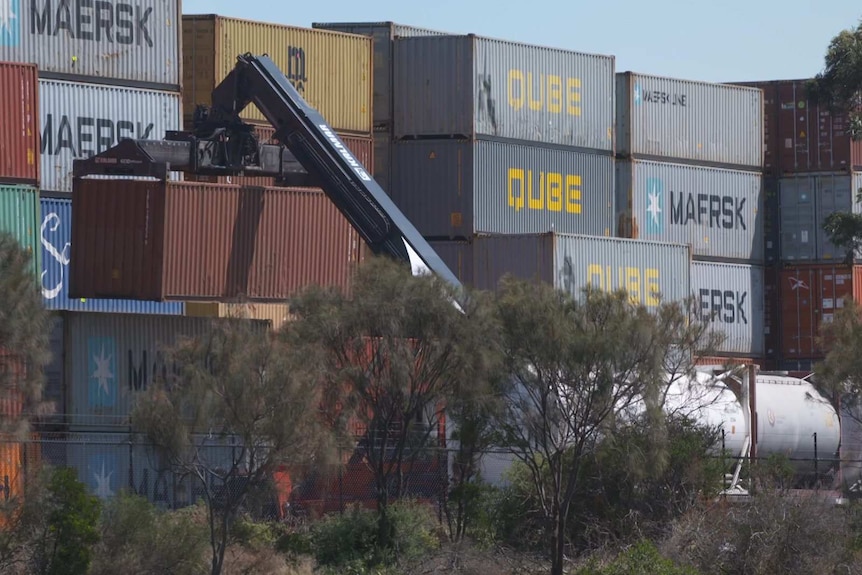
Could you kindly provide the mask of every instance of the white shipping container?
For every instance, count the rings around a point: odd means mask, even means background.
[[[691,281],[692,289],[702,320],[709,322],[710,331],[724,334],[725,340],[716,351],[721,354],[744,356],[762,356],[765,348],[764,297],[764,270],[763,266],[719,263],[696,261],[691,263]]]
[[[764,259],[764,241],[763,178],[760,173],[653,161],[617,161],[617,184],[616,205],[618,216],[618,236],[691,245],[693,256],[760,261]]]
[[[181,1],[176,0],[11,0],[0,1],[0,61],[35,63],[42,73],[97,77],[122,83],[157,84],[177,91],[181,84],[180,36]]]
[[[617,75],[617,131],[616,138],[617,152],[623,155],[654,159],[661,158],[674,159],[725,166],[744,167],[761,170],[764,159],[764,128],[763,93],[760,89],[692,81],[625,72]]]
[[[87,83],[39,79],[39,107],[41,131],[41,190],[55,192],[72,192],[73,160],[85,159],[110,148],[124,138],[161,140],[167,130],[181,130],[181,97],[179,93]]]

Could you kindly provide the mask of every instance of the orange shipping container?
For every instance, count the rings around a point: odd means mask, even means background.
[[[822,358],[828,351],[828,347],[824,348],[818,344],[819,329],[823,322],[831,322],[836,311],[844,306],[845,301],[849,298],[862,303],[862,266],[809,265],[786,268],[781,271],[781,337],[782,359],[811,359]]]
[[[233,184],[244,186],[275,186],[275,178],[271,177],[249,176],[210,176],[185,173],[184,177],[185,181],[191,181],[212,183]],[[373,170],[373,142],[371,138],[339,134],[340,138],[357,159],[369,172]],[[256,125],[254,130],[261,144],[274,144],[279,143],[274,137],[275,129],[270,126]],[[186,124],[186,130],[192,127]]]
[[[74,181],[70,277],[70,297],[155,300],[219,300],[241,298],[250,301],[282,302],[299,289],[313,283],[346,289],[359,253],[360,237],[325,194],[315,189],[268,188],[198,183],[95,179]]]
[[[185,114],[191,116],[197,104],[210,104],[212,91],[236,65],[237,56],[250,52],[256,55],[268,54],[306,101],[318,110],[336,131],[371,135],[372,128],[372,41],[370,37],[208,15],[183,15],[183,102]],[[267,120],[252,103],[241,115],[244,119],[262,122]]]
[[[38,73],[36,65],[0,62],[0,182],[39,185],[39,155]]]

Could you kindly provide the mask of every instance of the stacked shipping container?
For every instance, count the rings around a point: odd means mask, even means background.
[[[767,275],[771,282],[766,291],[773,293],[777,308],[769,316],[767,327],[775,362],[781,367],[794,369],[811,365],[823,357],[827,350],[817,344],[817,336],[823,322],[831,320],[835,310],[843,305],[844,298],[859,298],[853,266],[843,264],[848,254],[832,243],[823,228],[824,220],[834,212],[861,212],[856,196],[862,184],[858,170],[862,169],[862,143],[850,139],[848,115],[842,113],[832,114],[826,106],[817,103],[808,97],[807,80],[741,83],[763,89],[765,104],[765,176],[768,189],[766,249],[769,261],[776,269]]]
[[[765,353],[764,326],[764,202],[762,170],[763,158],[763,97],[758,89],[695,82],[627,72],[617,74],[617,142],[616,213],[620,237],[687,244],[691,250],[691,291],[704,320],[711,322],[711,328],[724,334],[725,340],[718,350],[720,356],[739,358],[759,357]]]

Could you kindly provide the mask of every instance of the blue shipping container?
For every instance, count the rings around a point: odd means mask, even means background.
[[[91,312],[130,313],[174,315],[184,315],[184,302],[157,302],[111,299],[70,299],[68,295],[68,284],[72,219],[71,214],[72,206],[71,199],[50,198],[42,197],[41,202],[41,218],[40,235],[42,251],[41,289],[46,308],[53,310],[61,310]]]

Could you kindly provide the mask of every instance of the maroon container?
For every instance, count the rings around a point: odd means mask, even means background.
[[[38,186],[40,173],[39,142],[38,85],[38,71],[36,65],[15,63],[0,62],[0,183],[22,183]]]
[[[309,283],[347,289],[351,273],[359,257],[360,237],[321,189],[244,187],[218,184],[93,179],[74,181],[70,277],[70,296],[155,300],[213,300],[243,298],[253,301],[282,301]]]

